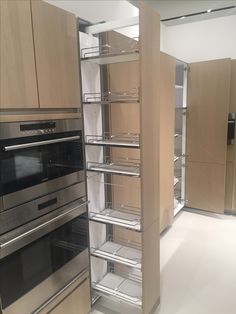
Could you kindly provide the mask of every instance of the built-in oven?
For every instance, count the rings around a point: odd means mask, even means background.
[[[69,119],[67,120],[44,121],[22,122],[0,123],[0,227],[0,235],[30,221],[68,203],[85,194],[84,177],[84,167],[82,137],[82,119]]]
[[[88,271],[89,262],[88,251],[88,234],[87,203],[85,198],[81,198],[66,205],[16,229],[4,234],[0,238],[0,305],[1,311],[5,314],[18,314],[41,313],[41,310],[56,298],[69,285],[82,276]]]

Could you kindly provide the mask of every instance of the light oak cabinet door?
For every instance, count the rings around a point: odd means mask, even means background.
[[[87,279],[77,288],[51,311],[48,313],[53,314],[67,314],[65,313],[72,314],[88,314],[90,311],[90,295],[89,280]]]
[[[20,0],[22,1],[13,0],[9,1],[1,0],[0,3],[0,54],[1,58],[0,67],[0,109],[7,108],[34,108],[39,106],[38,99],[34,52],[31,13],[30,0]]]
[[[210,163],[192,162],[188,162],[187,166],[186,177],[186,185],[187,205],[190,207],[208,211],[222,214],[224,213],[225,193],[225,165]]]
[[[200,62],[190,64],[190,71],[188,77],[188,105],[187,128],[187,155],[189,161],[202,162],[226,163],[227,136],[227,124],[229,107],[230,85],[230,68],[231,64],[230,59],[222,59],[220,60],[216,60]]]
[[[226,166],[227,140],[227,124],[229,107],[231,59],[221,59],[190,64],[190,72],[188,76],[188,104],[187,127],[187,158],[186,181],[186,192],[187,206],[220,213],[224,213],[225,205],[225,188]]]
[[[39,0],[31,1],[32,5],[32,14],[34,35],[36,63],[39,95],[40,108],[72,108],[80,106],[80,76],[78,51],[77,28],[77,22],[76,17],[72,14],[54,6]]]

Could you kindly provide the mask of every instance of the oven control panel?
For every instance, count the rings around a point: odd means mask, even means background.
[[[23,132],[28,134],[29,135],[36,135],[41,134],[39,135],[46,134],[50,134],[54,132],[55,132],[56,126],[56,122],[44,122],[42,123],[35,123],[21,124],[20,126],[20,130]]]
[[[16,139],[19,138],[35,136],[46,135],[61,133],[73,132],[77,132],[82,130],[82,118],[73,118],[71,119],[64,119],[33,121],[27,122],[29,121],[19,122],[12,122],[0,123],[0,140],[8,140],[14,138]]]

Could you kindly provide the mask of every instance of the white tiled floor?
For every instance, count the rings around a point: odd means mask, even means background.
[[[209,215],[202,215],[190,212],[182,211],[176,218],[172,227],[161,237],[161,304],[155,314],[236,314],[236,217],[231,216]],[[98,303],[93,313],[117,313],[116,309],[105,311]],[[125,308],[122,313],[137,313],[137,311],[127,311]]]

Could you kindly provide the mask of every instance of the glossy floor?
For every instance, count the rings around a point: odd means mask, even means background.
[[[161,236],[161,304],[155,314],[236,314],[236,217],[227,215],[201,214],[192,211],[183,211],[176,217],[172,227]],[[94,309],[93,314],[105,313],[110,314],[123,313],[138,314],[137,310],[132,310],[126,307],[98,301]]]

